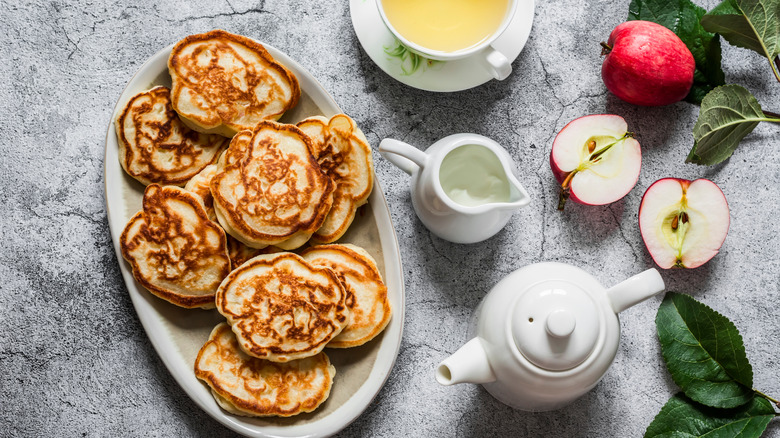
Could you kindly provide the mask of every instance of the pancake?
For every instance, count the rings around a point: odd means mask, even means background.
[[[320,116],[309,118],[300,122],[297,126],[314,140],[312,152],[321,168],[336,184],[333,196],[333,205],[321,228],[316,231],[312,237],[313,243],[330,243],[336,241],[344,234],[354,218],[357,207],[366,203],[373,187],[373,161],[371,149],[365,136],[352,119],[344,114],[338,114],[328,120]]]
[[[197,131],[218,134],[231,137],[238,131],[252,128],[261,120],[276,120],[285,112],[297,104],[300,94],[299,84],[294,74],[272,57],[262,45],[251,39],[221,30],[215,30],[202,34],[191,35],[176,43],[167,62],[172,81],[172,105],[184,122]]]
[[[183,123],[171,106],[170,89],[160,86],[140,93],[130,99],[115,121],[119,149],[118,153],[121,165],[129,175],[145,185],[154,184],[183,186],[190,179],[209,165],[216,162],[220,153],[227,147],[228,141],[220,136],[200,133],[191,129]]]
[[[203,205],[197,196],[178,187],[152,184],[146,188],[143,199],[143,209],[131,218],[120,236],[121,254],[130,263],[135,279],[153,294],[176,305],[187,308],[213,308],[215,292],[223,279],[227,276],[231,268],[224,231],[208,217]]]
[[[231,260],[231,264],[234,269],[240,266],[247,261],[259,255],[264,254],[265,249],[270,248],[277,248],[272,246],[261,249],[249,247],[245,245],[228,234],[227,236],[228,248],[228,253]]]
[[[211,221],[216,221],[216,216],[213,205],[213,198],[210,191],[210,184],[211,180],[217,171],[217,165],[208,165],[203,170],[188,181],[184,188],[188,191],[198,195],[202,201],[208,216]]]
[[[329,397],[335,370],[324,351],[311,357],[285,363],[277,363],[247,356],[239,347],[235,336],[226,323],[220,323],[213,330],[208,340],[199,351],[194,368],[196,377],[204,381],[212,390],[212,394],[219,405],[225,410],[236,415],[251,416],[292,416],[300,413],[313,411]]]
[[[252,248],[245,245],[231,236],[227,234],[228,252],[231,261],[231,265],[234,269],[240,266],[247,261],[261,254],[272,254],[284,251],[276,246],[269,246],[262,249]]]
[[[333,181],[323,173],[311,153],[311,139],[295,126],[265,121],[258,124],[250,134],[243,131],[237,135],[218,163],[218,171],[211,181],[211,192],[218,221],[229,234],[248,246],[258,248],[274,245],[286,250],[294,249],[303,245],[324,222],[332,203]]]
[[[215,298],[217,310],[226,318],[236,336],[241,349],[251,356],[278,362],[284,362],[316,355],[340,332],[347,323],[349,311],[345,304],[346,292],[337,277],[330,269],[312,266],[292,252],[257,256],[231,272],[220,285]]]
[[[240,160],[240,159],[246,152],[252,139],[253,134],[253,130],[244,130],[237,133],[231,140],[229,144],[229,148],[232,152],[229,154],[223,153],[218,161],[218,165],[221,169],[230,164],[234,164]]]
[[[344,286],[348,294],[346,302],[347,306],[350,310],[350,318],[346,327],[326,346],[332,348],[347,348],[361,345],[371,340],[384,330],[391,318],[391,309],[387,294],[387,290],[374,260],[364,249],[350,244],[333,244],[307,248],[301,255],[306,261],[315,266],[327,267],[334,271]]]
[[[213,198],[210,191],[210,183],[217,170],[217,165],[209,165],[200,173],[191,179],[184,188],[197,195],[202,199],[209,218],[213,221],[217,221],[213,205]],[[270,254],[284,251],[276,246],[271,246],[261,249],[249,247],[226,233],[228,254],[233,268],[234,269],[255,256],[262,254]],[[251,139],[251,131],[242,131],[233,138],[233,142],[240,140],[242,133],[250,132]]]

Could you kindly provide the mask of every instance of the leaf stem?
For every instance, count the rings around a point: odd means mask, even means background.
[[[780,76],[778,76],[778,71],[780,71],[780,56],[778,56],[774,58],[774,63],[776,67],[777,68],[772,70],[775,72],[775,75],[779,82],[780,82]]]
[[[777,119],[777,121],[780,121],[780,114],[772,112],[762,110],[762,111],[766,117],[773,119]]]
[[[752,390],[758,395],[772,402],[779,408],[780,408],[780,400],[775,399],[769,396],[758,390],[754,389]]]

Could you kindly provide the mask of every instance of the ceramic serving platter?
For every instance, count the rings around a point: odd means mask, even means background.
[[[229,428],[244,435],[261,437],[328,436],[337,432],[357,418],[375,397],[388,377],[399,350],[403,327],[404,307],[403,280],[398,245],[383,192],[377,180],[367,205],[359,209],[355,220],[347,233],[339,242],[353,243],[366,249],[375,259],[386,283],[393,314],[391,321],[382,334],[363,346],[347,349],[325,349],[336,369],[336,373],[330,398],[314,412],[287,418],[252,418],[235,416],[222,410],[213,399],[209,388],[195,377],[193,367],[197,352],[207,339],[213,327],[225,319],[215,310],[189,310],[177,307],[152,295],[134,280],[129,264],[121,257],[119,237],[129,218],[140,210],[144,187],[124,172],[119,162],[114,120],[117,112],[135,94],[158,85],[170,86],[167,62],[172,45],[151,57],[131,79],[118,100],[106,137],[105,160],[105,193],[109,223],[114,247],[127,290],[140,320],[152,344],[171,374],[188,395],[207,413]],[[266,49],[297,76],[301,89],[301,99],[296,107],[284,115],[282,122],[293,123],[312,115],[332,116],[342,111],[312,75],[278,49],[265,45]]]

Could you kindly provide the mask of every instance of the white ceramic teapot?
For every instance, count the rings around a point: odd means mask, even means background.
[[[477,134],[454,134],[437,141],[424,152],[410,145],[394,139],[383,139],[378,148],[383,157],[412,176],[411,192],[414,209],[423,224],[437,236],[455,243],[476,243],[491,237],[504,227],[514,211],[530,203],[530,197],[513,173],[514,163],[506,150],[493,140]]]
[[[515,408],[530,411],[546,411],[560,408],[572,402],[596,385],[609,368],[617,352],[620,335],[618,313],[665,290],[664,282],[657,270],[651,268],[607,290],[596,279],[583,270],[566,264],[548,262],[530,265],[513,272],[494,286],[475,311],[471,333],[473,338],[438,366],[435,379],[441,384],[478,383],[500,401]]]

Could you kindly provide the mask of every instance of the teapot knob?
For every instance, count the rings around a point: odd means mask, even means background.
[[[546,331],[552,336],[559,338],[564,338],[570,336],[573,332],[576,326],[576,320],[574,315],[571,311],[564,309],[558,309],[551,312],[548,316],[546,322]]]
[[[596,303],[589,293],[576,284],[560,279],[551,279],[536,283],[524,291],[516,300],[511,314],[510,329],[515,346],[524,357],[535,366],[550,371],[563,371],[572,369],[583,363],[597,347],[601,331],[600,314]]]

